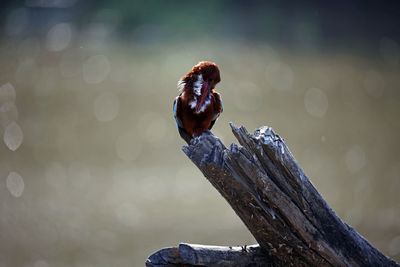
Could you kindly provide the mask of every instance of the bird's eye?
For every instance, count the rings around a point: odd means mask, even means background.
[[[213,78],[209,78],[209,81],[212,82],[213,80]]]

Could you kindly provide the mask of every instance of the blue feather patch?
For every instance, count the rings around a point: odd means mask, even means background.
[[[177,100],[176,99],[174,100],[173,111],[174,117],[176,117],[176,110],[177,104]]]
[[[176,126],[179,131],[178,123],[176,117],[176,113],[177,103],[177,99],[175,99],[173,107],[173,112],[176,125]]]

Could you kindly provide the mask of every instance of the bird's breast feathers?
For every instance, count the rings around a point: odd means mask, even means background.
[[[212,102],[211,97],[211,95],[208,95],[206,99],[203,104],[198,111],[197,109],[196,111],[197,101],[198,101],[196,97],[190,101],[189,100],[189,105],[191,109],[193,109],[195,114],[203,113],[211,103]]]

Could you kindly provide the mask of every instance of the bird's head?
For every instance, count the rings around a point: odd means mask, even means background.
[[[181,92],[186,92],[191,95],[193,93],[196,99],[196,110],[198,111],[202,106],[204,102],[209,94],[221,80],[219,71],[218,67],[215,63],[211,62],[203,61],[194,66],[189,73],[182,77],[182,79],[178,82]]]
[[[209,90],[214,89],[216,85],[220,82],[220,74],[218,66],[215,63],[211,62],[203,61],[194,66],[191,71],[197,74],[201,74],[203,80],[207,85],[209,89]]]

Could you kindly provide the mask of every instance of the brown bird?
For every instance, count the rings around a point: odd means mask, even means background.
[[[191,71],[181,78],[178,82],[178,86],[180,93],[174,100],[173,111],[177,127],[181,137],[189,144],[191,139],[199,135],[204,132],[208,132],[213,126],[223,109],[222,100],[219,93],[214,90],[215,86],[220,82],[220,73],[216,64],[211,62],[200,62],[192,68]]]

